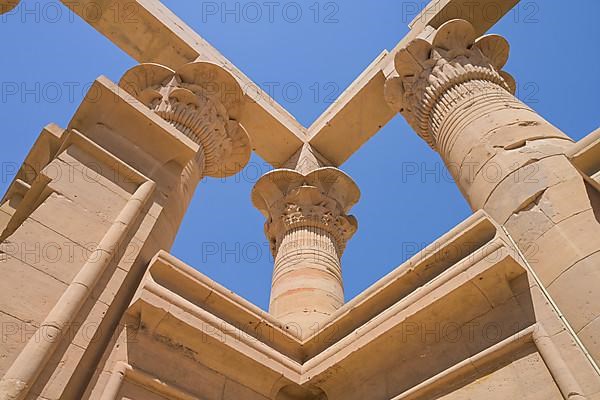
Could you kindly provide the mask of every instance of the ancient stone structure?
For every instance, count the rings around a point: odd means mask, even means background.
[[[297,336],[302,337],[311,330],[317,330],[320,323],[343,305],[344,300],[341,265],[341,256],[347,242],[357,229],[356,218],[346,215],[349,208],[357,202],[360,194],[356,185],[346,174],[334,167],[316,168],[304,175],[301,169],[277,169],[268,173],[259,180],[254,188],[253,203],[269,218],[264,230],[271,243],[275,262],[271,295],[270,313],[290,329],[296,329]]]
[[[496,23],[478,12],[493,0],[476,2],[441,0],[411,23],[411,31],[391,52],[384,52],[310,128],[304,128],[263,92],[241,90],[253,83],[159,2],[138,0],[138,23],[124,25],[103,17],[87,21],[142,64],[125,73],[118,85],[100,76],[65,129],[50,123],[42,131],[0,204],[0,323],[0,399],[146,399],[345,399],[537,399],[600,400],[600,129],[576,143],[514,97],[515,81],[503,68],[510,53],[506,39],[485,33]],[[359,224],[349,211],[359,201],[360,189],[339,167],[398,112],[443,160],[475,213],[352,301],[344,304],[341,257]],[[244,168],[252,149],[276,168],[257,181],[250,198],[266,219],[265,229],[275,260],[269,313],[258,308],[168,254],[198,182],[205,177],[231,176]],[[11,11],[19,2],[0,0],[0,12]],[[506,14],[518,1],[494,1]],[[462,20],[448,17],[465,9]]]

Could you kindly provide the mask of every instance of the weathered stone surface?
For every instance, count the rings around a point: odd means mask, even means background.
[[[555,281],[557,277],[577,262],[584,259],[588,256],[600,251],[600,237],[596,235],[590,235],[590,231],[598,229],[598,223],[592,210],[588,210],[564,220],[561,224],[554,226],[535,241],[529,244],[531,257],[530,264],[538,270],[538,275],[543,283],[549,286]]]
[[[37,328],[31,321],[27,322],[21,320],[3,312],[0,312],[0,342],[2,345],[0,348],[0,370],[5,371],[14,361],[26,343],[36,332]]]
[[[554,299],[561,304],[561,309],[565,314],[569,316],[569,321],[575,331],[578,332],[600,316],[600,289],[596,283],[600,276],[600,251],[597,251],[574,264],[555,279],[552,283],[548,285],[548,290]]]
[[[600,221],[597,216],[599,187],[575,166],[569,156],[580,158],[582,167],[593,170],[589,161],[567,136],[513,96],[515,83],[513,78],[502,70],[508,57],[508,42],[499,36],[487,35],[477,39],[476,29],[467,20],[452,20],[443,24],[429,37],[415,39],[395,56],[396,76],[390,77],[386,85],[386,96],[390,106],[403,115],[419,135],[441,155],[473,210],[483,209],[506,229],[510,241],[516,243],[570,325],[577,332],[597,317],[595,288],[600,282],[600,277],[595,272],[595,254],[599,251]],[[595,146],[587,145],[588,152],[595,152]],[[575,273],[574,264],[581,270]]]
[[[0,306],[3,312],[26,322],[37,326],[41,323],[63,293],[67,285],[50,275],[31,266],[12,256],[2,254],[1,266],[3,277],[0,281],[0,291],[2,295],[0,299]]]
[[[66,130],[53,125],[45,127],[0,204],[0,399],[164,400],[169,399],[378,400],[504,398],[591,400],[600,399],[600,378],[592,361],[600,362],[600,237],[599,132],[577,143],[513,96],[516,81],[502,69],[508,60],[508,42],[498,35],[483,35],[495,21],[483,18],[480,10],[493,2],[485,0],[461,20],[448,17],[449,9],[464,11],[472,1],[436,0],[411,25],[411,31],[392,52],[384,52],[312,126],[305,130],[278,105],[245,90],[251,81],[156,1],[137,1],[139,22],[128,26],[102,17],[90,23],[142,63],[126,73],[118,86],[102,76],[96,80]],[[395,115],[399,111],[426,142],[439,152],[475,214],[345,305],[340,258],[358,224],[348,212],[361,196],[356,184],[337,168]],[[275,258],[269,314],[168,254],[198,183],[206,176],[223,177],[238,173],[248,160],[252,149],[278,168],[259,179],[251,199],[266,218],[265,231]],[[0,14],[14,8],[18,2],[0,0]],[[102,10],[125,5],[119,0],[95,5]],[[494,2],[505,14],[516,0]]]
[[[495,399],[517,398],[530,400],[539,399],[560,399],[562,396],[539,354],[531,353],[509,363],[493,372],[470,381],[464,386],[451,393],[437,398],[445,400],[476,399],[480,398]]]
[[[34,220],[30,219],[22,224],[17,231],[7,238],[0,246],[1,252],[30,266],[67,285],[71,282],[82,266],[91,255],[97,243],[91,242],[80,244],[76,243]]]

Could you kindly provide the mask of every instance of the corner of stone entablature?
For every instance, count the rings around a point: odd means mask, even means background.
[[[16,174],[12,182],[0,203],[1,204],[5,202],[11,191],[11,187],[15,184],[16,181],[21,181],[29,185],[32,185],[43,169],[55,156],[62,140],[64,139],[66,130],[54,123],[50,123],[43,128],[30,150]]]
[[[157,169],[151,165],[160,165],[164,166],[170,163],[175,163],[182,168],[197,155],[199,145],[193,141],[153,112],[132,95],[104,76],[100,76],[94,81],[84,99],[68,124],[68,129],[74,129],[80,132],[88,138],[127,162],[141,165],[145,163],[149,165],[147,173]],[[132,147],[138,151],[131,152]]]
[[[137,315],[141,320],[141,309],[143,301],[143,292],[148,284],[155,284],[156,282],[153,276],[153,269],[155,265],[165,262],[165,258],[170,254],[165,250],[161,249],[156,253],[148,263],[147,267],[145,269],[144,275],[141,280],[140,283],[136,289],[129,306],[127,313],[131,315]]]
[[[98,162],[115,172],[114,179],[121,179],[123,184],[128,184],[139,185],[145,182],[152,181],[152,179],[130,164],[118,157],[96,142],[76,129],[68,129],[63,136],[63,139],[56,155],[73,152],[75,154],[82,152],[93,159],[87,167],[94,171],[94,168],[99,168],[95,164]]]

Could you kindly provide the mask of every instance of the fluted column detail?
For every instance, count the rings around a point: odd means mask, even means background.
[[[357,220],[346,212],[358,201],[360,193],[354,182],[340,170],[332,167],[324,167],[305,175],[290,169],[274,170],[264,176],[257,182],[252,195],[253,203],[266,216],[265,233],[270,242],[275,261],[270,304],[270,312],[300,336],[305,336],[316,330],[320,322],[344,304],[341,258],[347,242],[357,230]]]

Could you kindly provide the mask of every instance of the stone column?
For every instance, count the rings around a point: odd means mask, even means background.
[[[315,331],[321,322],[344,304],[344,296],[340,261],[347,242],[357,230],[357,220],[346,213],[360,198],[359,190],[351,178],[337,168],[325,167],[314,170],[306,175],[291,169],[277,169],[266,174],[257,183],[252,192],[253,204],[266,216],[265,233],[270,242],[275,261],[270,304],[270,312],[301,337],[306,337]]]
[[[176,163],[159,166],[170,173],[179,175],[175,180],[176,184],[169,195],[172,199],[166,208],[172,226],[177,230],[183,218],[198,184],[205,176],[221,178],[232,175],[240,171],[249,161],[251,150],[248,134],[239,122],[243,101],[243,93],[235,78],[218,65],[206,62],[195,62],[185,65],[176,71],[158,64],[141,64],[128,71],[121,80],[119,85],[152,110],[158,115],[198,145],[196,156],[181,170]]]
[[[2,354],[10,361],[0,363],[0,399],[45,398],[80,398],[91,376],[89,368],[99,362],[151,259],[160,250],[170,247],[198,182],[205,176],[225,176],[235,173],[245,165],[250,155],[249,137],[238,123],[242,94],[236,80],[218,65],[192,62],[175,71],[159,65],[147,64],[135,67],[124,76],[120,85],[166,122],[136,104],[132,107],[143,110],[143,116],[127,142],[122,131],[108,123],[98,131],[82,133],[75,131],[65,133],[56,128],[49,128],[43,139],[37,141],[28,161],[40,161],[31,182],[24,185],[31,191],[10,217],[13,225],[0,247],[3,256],[2,269],[15,282],[2,296],[2,315],[15,315],[14,320],[0,320],[32,327],[37,333],[12,342]],[[158,152],[159,143],[144,143],[147,126],[164,125],[163,135],[176,136],[185,146],[178,146],[183,155],[171,149]],[[45,243],[60,247],[59,254],[71,254],[51,261],[40,254],[36,265],[43,266],[43,272],[27,264],[27,255],[16,249],[28,248],[37,243],[42,249]],[[106,105],[111,99],[96,97],[96,113],[139,116],[138,111],[125,113],[122,108],[129,107],[121,98],[136,101],[123,93],[112,108]],[[62,172],[51,177],[46,172],[50,166]],[[84,249],[79,243],[97,243],[94,247]],[[102,172],[95,175],[86,174],[93,167]],[[114,124],[116,119],[98,118]],[[42,334],[49,340],[37,340]]]
[[[600,360],[600,348],[597,340],[600,324],[600,276],[597,266],[600,261],[599,187],[575,168],[565,154],[573,142],[567,136],[514,96],[515,84],[511,76],[501,70],[508,58],[509,46],[505,39],[494,34],[477,38],[473,27],[465,20],[454,20],[443,24],[430,39],[417,38],[395,56],[396,75],[388,79],[385,92],[388,103],[402,114],[414,129],[443,159],[473,210],[483,209],[504,226],[520,248],[574,329],[589,346],[596,360]]]

